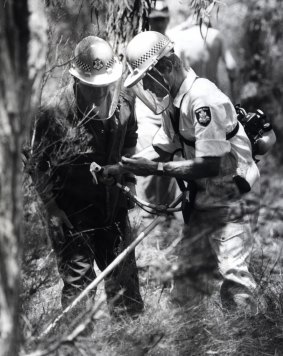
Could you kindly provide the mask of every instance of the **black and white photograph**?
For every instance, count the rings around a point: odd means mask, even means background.
[[[0,356],[283,356],[283,155],[283,1],[277,0],[1,0],[0,19]]]

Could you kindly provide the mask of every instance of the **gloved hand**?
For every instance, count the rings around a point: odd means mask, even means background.
[[[157,163],[153,161],[149,160],[145,158],[132,158],[122,157],[122,166],[124,170],[135,174],[136,175],[140,176],[144,176],[151,175],[155,173],[157,169]]]
[[[116,182],[116,177],[124,173],[123,166],[119,163],[112,165],[107,165],[102,167],[102,170],[98,173],[97,177],[99,181],[100,182],[107,185],[114,185]]]
[[[74,228],[67,216],[63,210],[59,208],[53,197],[52,199],[48,201],[49,202],[45,204],[46,211],[49,218],[54,224],[56,226],[60,229],[62,234],[63,234],[63,225],[64,225],[70,229]]]

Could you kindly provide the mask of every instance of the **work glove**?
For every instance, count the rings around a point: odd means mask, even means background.
[[[48,217],[56,227],[58,227],[61,233],[63,234],[63,226],[64,224],[67,228],[72,229],[74,228],[67,216],[63,210],[59,208],[53,197],[52,199],[48,201],[45,205],[46,210]]]
[[[119,162],[118,164],[110,165],[103,166],[101,171],[98,173],[97,177],[99,182],[106,185],[113,185],[116,183],[117,177],[123,173],[123,169],[121,164]]]

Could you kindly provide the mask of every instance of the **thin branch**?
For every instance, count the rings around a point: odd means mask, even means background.
[[[25,356],[46,356],[58,350],[61,346],[66,345],[74,344],[79,335],[83,333],[87,329],[88,325],[92,322],[98,312],[100,311],[101,307],[105,300],[106,296],[102,294],[102,296],[97,303],[89,309],[87,309],[84,313],[80,315],[79,319],[83,321],[77,325],[71,333],[63,335],[57,342],[53,340],[47,345],[46,349],[42,350],[38,350],[34,352],[27,354],[22,355]],[[113,300],[112,302],[121,295],[121,291]]]

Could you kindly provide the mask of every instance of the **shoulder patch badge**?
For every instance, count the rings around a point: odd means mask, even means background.
[[[205,106],[200,108],[196,110],[195,111],[196,117],[199,124],[206,127],[207,126],[208,126],[211,121],[211,112],[209,107]]]

